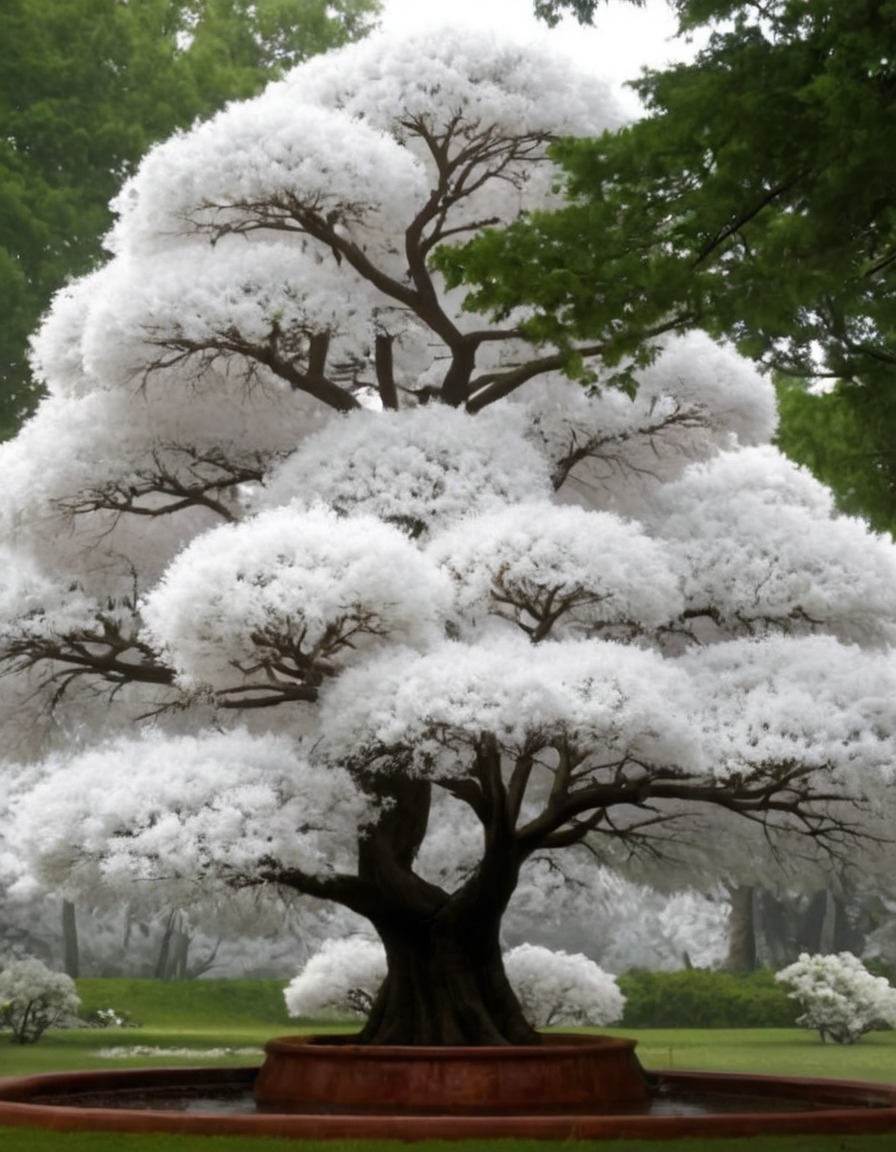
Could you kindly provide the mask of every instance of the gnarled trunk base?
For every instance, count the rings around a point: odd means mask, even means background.
[[[358,1039],[362,1043],[374,1045],[486,1046],[536,1044],[537,1034],[525,1018],[505,974],[497,933],[497,924],[485,925],[482,921],[462,927],[439,920],[432,922],[377,926],[387,951],[388,973]]]
[[[634,1054],[634,1040],[576,1035],[550,1034],[532,1045],[491,1047],[432,1047],[372,1046],[357,1043],[357,1037],[291,1037],[273,1040],[266,1047],[266,1059],[255,1085],[255,1097],[260,1107],[305,1113],[476,1115],[601,1114],[643,1104],[649,1098],[645,1076]]]

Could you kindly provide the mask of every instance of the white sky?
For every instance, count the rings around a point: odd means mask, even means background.
[[[549,39],[618,85],[636,76],[643,65],[658,66],[690,54],[688,46],[672,38],[675,30],[675,20],[665,0],[648,0],[644,9],[622,0],[612,0],[598,7],[594,28],[583,27],[570,17],[552,31],[532,16],[532,0],[384,0],[383,27],[416,28],[435,25],[511,28],[518,34]],[[625,101],[636,107],[632,94]]]

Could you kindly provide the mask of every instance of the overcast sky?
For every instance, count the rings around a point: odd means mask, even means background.
[[[643,65],[660,66],[673,59],[681,59],[689,50],[679,41],[673,40],[675,21],[665,0],[647,0],[645,8],[638,8],[624,0],[612,0],[598,9],[594,28],[583,28],[571,17],[555,30],[549,30],[532,16],[532,0],[385,0],[383,26],[415,28],[423,26],[452,24],[473,27],[511,27],[519,33],[556,42],[614,82],[620,83],[635,76]]]

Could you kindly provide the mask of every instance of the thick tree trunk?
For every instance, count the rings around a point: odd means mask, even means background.
[[[478,863],[453,890],[424,877],[414,868],[429,822],[432,784],[409,775],[381,773],[358,772],[360,783],[379,804],[376,819],[364,827],[358,843],[357,870],[319,879],[301,871],[271,869],[264,878],[306,894],[340,903],[371,922],[386,950],[388,973],[358,1039],[372,1045],[461,1046],[521,1045],[539,1042],[505,975],[499,942],[501,921],[518,881],[521,865],[533,848],[532,838],[521,843],[513,829],[518,807],[501,777],[500,754],[485,737],[476,748],[476,778],[451,781],[450,789],[473,809],[483,828],[483,850]]]
[[[537,1043],[537,1034],[525,1019],[504,972],[498,937],[500,918],[485,915],[475,920],[449,909],[427,922],[377,925],[387,952],[388,972],[360,1038],[370,1044],[427,1045],[497,1045]]]
[[[176,981],[187,978],[187,962],[190,943],[190,936],[183,926],[183,916],[179,910],[173,910],[169,915],[163,935],[153,977],[165,981]]]
[[[403,1045],[496,1045],[533,1043],[537,1035],[527,1023],[504,973],[499,940],[501,919],[518,880],[520,862],[515,845],[498,820],[488,831],[482,859],[465,883],[451,893],[415,874],[413,864],[429,818],[430,784],[406,779],[381,786],[381,795],[389,802],[359,848],[359,872],[369,903],[361,910],[375,927],[385,947],[389,972],[360,1037],[364,1043]]]

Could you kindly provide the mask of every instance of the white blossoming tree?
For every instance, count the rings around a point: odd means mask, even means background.
[[[829,493],[768,446],[776,421],[771,388],[731,351],[698,334],[641,333],[659,346],[632,396],[605,383],[602,345],[557,348],[528,342],[524,315],[473,317],[435,269],[444,246],[551,200],[553,171],[545,149],[559,133],[597,133],[620,122],[603,84],[542,51],[449,30],[434,40],[375,38],[305,64],[266,91],[154,149],[120,195],[107,265],[60,293],[34,342],[34,362],[49,395],[18,438],[0,449],[2,709],[11,733],[6,769],[42,775],[19,806],[19,829],[46,884],[159,892],[175,903],[270,890],[333,902],[368,920],[384,945],[388,971],[360,1037],[369,1043],[525,1043],[534,1037],[501,963],[500,924],[520,880],[576,851],[609,865],[661,859],[665,877],[761,867],[772,849],[809,867],[884,816],[894,755],[896,551],[857,521],[835,517]],[[598,384],[589,391],[567,374],[584,365]]]

